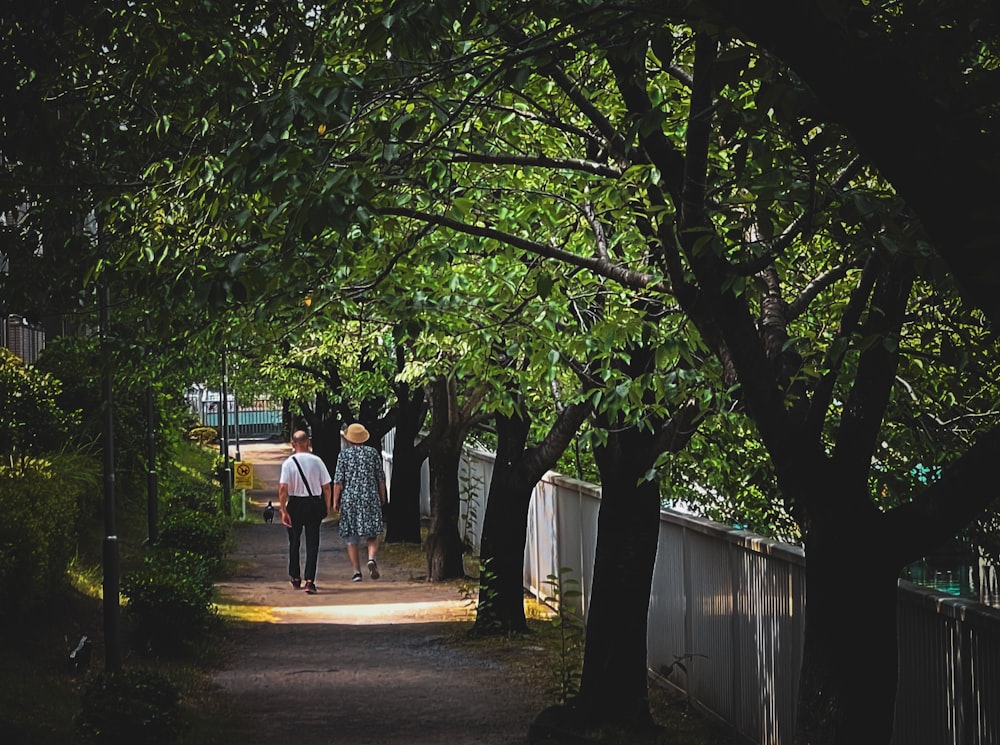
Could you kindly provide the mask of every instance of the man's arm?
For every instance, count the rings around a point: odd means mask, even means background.
[[[278,497],[282,524],[287,527],[291,527],[291,520],[287,512],[288,492],[288,484],[283,482],[278,485]]]
[[[332,506],[332,496],[331,484],[328,482],[322,485],[322,492],[328,514],[331,510]]]

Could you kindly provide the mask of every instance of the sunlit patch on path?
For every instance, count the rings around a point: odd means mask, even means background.
[[[263,623],[312,623],[361,624],[382,623],[390,624],[423,623],[437,621],[465,621],[471,619],[468,605],[463,601],[435,601],[373,604],[367,603],[353,605],[349,604],[286,606],[279,607],[232,604],[217,604],[220,615],[235,620]]]

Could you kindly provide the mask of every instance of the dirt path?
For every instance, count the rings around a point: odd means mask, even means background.
[[[529,723],[551,700],[535,687],[527,688],[509,668],[515,658],[490,653],[482,647],[460,643],[462,629],[469,625],[469,606],[456,584],[426,584],[419,575],[420,568],[394,561],[390,549],[380,553],[381,579],[352,583],[346,553],[333,521],[323,523],[316,596],[292,589],[286,580],[287,534],[277,520],[272,524],[254,521],[236,527],[236,574],[218,585],[225,614],[251,620],[235,623],[228,635],[234,652],[214,679],[222,698],[239,704],[240,717],[246,717],[246,745],[326,745],[334,742],[355,745],[502,745],[526,742]],[[241,448],[242,460],[251,463],[262,488],[249,493],[248,515],[258,515],[268,498],[274,499],[279,463],[290,451],[286,445],[245,443]],[[505,652],[528,661],[533,652],[529,644]]]

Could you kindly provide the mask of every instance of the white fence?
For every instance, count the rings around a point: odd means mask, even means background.
[[[648,668],[655,674],[666,673],[667,682],[685,691],[699,708],[732,728],[745,742],[769,745],[791,742],[802,644],[805,562],[803,550],[708,521],[667,510],[661,513],[659,541],[651,594],[648,629]],[[899,581],[900,676],[894,745],[1000,745],[1000,610],[927,590]],[[599,487],[550,473],[536,487],[530,507],[524,569],[524,586],[543,599],[551,593],[547,578],[566,566],[580,583],[583,613],[589,606],[600,499]],[[470,488],[460,521],[470,544],[478,548],[485,498],[492,473],[493,456],[482,452],[466,452],[461,478]],[[858,660],[859,674],[864,674],[864,660]],[[387,472],[391,472],[391,454],[387,452]]]

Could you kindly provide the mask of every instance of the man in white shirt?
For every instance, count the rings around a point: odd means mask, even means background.
[[[317,590],[315,580],[319,548],[321,523],[331,509],[331,476],[323,460],[310,451],[310,438],[306,432],[299,430],[292,434],[291,443],[294,452],[282,464],[279,480],[278,495],[282,523],[288,529],[289,547],[289,561],[288,570],[291,585],[297,589],[303,586],[306,593],[315,594]],[[306,555],[303,575],[300,563],[300,549],[303,530],[305,534]]]

